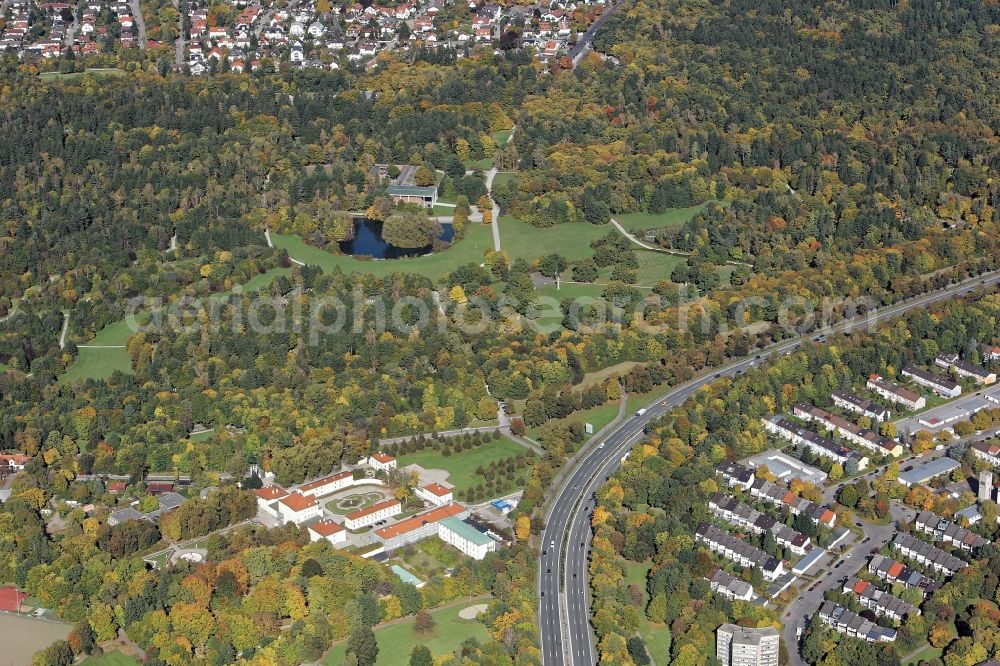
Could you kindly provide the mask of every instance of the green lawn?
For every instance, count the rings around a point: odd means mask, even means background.
[[[668,626],[650,622],[643,617],[639,623],[639,632],[654,663],[658,666],[667,666],[670,662],[670,645],[671,637]],[[625,585],[637,584],[641,589],[646,590],[646,581],[648,572],[652,565],[648,562],[640,563],[624,561],[625,569]],[[644,608],[639,608],[640,612],[644,612]],[[648,594],[646,601],[648,604]]]
[[[88,657],[78,664],[78,666],[137,666],[142,663],[134,658],[116,651],[110,651],[99,657]]]
[[[645,213],[630,213],[618,215],[614,215],[614,219],[623,227],[631,232],[648,229],[675,226],[679,226],[699,213],[712,202],[711,201],[695,206],[670,209],[661,214]]]
[[[493,138],[495,143],[499,148],[507,144],[511,136],[513,129],[508,129],[506,130],[501,130],[493,133]]]
[[[310,265],[317,265],[327,273],[337,267],[348,273],[370,273],[377,276],[383,276],[396,272],[417,273],[436,280],[458,266],[469,263],[482,264],[485,251],[493,249],[492,232],[488,225],[469,224],[465,236],[444,252],[411,258],[377,261],[363,261],[347,255],[335,255],[306,244],[298,236],[290,235],[271,234],[274,246],[286,249],[291,257]]]
[[[146,559],[151,562],[158,567],[166,565],[169,560],[170,556],[173,554],[173,550],[168,550]]]
[[[91,379],[105,379],[110,377],[116,369],[128,374],[133,374],[130,359],[125,349],[121,348],[82,348],[78,350],[78,355],[59,379],[60,382]]]
[[[216,434],[215,428],[207,430],[189,436],[189,439],[195,442],[204,442],[209,440],[213,438]]]
[[[942,653],[942,649],[927,645],[925,648],[916,653],[912,659],[907,660],[904,664],[904,666],[909,666],[918,664],[922,660],[927,661],[940,658]]]
[[[641,364],[635,361],[625,361],[615,364],[601,370],[586,373],[581,381],[578,385],[581,388],[585,388],[593,384],[602,382],[610,376],[616,376],[625,375],[634,367]]]
[[[617,416],[620,404],[619,401],[610,401],[602,405],[586,410],[577,411],[562,419],[555,420],[561,423],[569,423],[576,422],[592,424],[594,435],[609,423]],[[542,427],[528,429],[528,436],[537,440],[538,436],[541,431]]]
[[[96,333],[93,339],[81,344],[92,345],[125,345],[128,339],[135,334],[136,330],[149,320],[149,312],[143,312],[137,314],[134,318],[128,317],[122,320],[109,324]],[[71,330],[73,322],[71,318],[70,323]]]
[[[606,286],[605,284],[598,284],[568,283],[562,282],[558,291],[554,284],[542,286],[535,291],[537,295],[552,297],[557,301],[561,301],[566,298],[591,298],[596,299],[600,298]]]
[[[275,278],[281,275],[287,275],[292,272],[292,268],[282,268],[278,267],[253,277],[238,289],[242,292],[250,292],[259,290],[271,284]],[[228,296],[229,292],[225,292],[217,295],[217,297],[221,297]]]
[[[472,637],[484,643],[488,638],[487,628],[477,620],[463,620],[457,615],[464,606],[460,605],[446,609],[430,611],[436,623],[434,630],[428,635],[417,634],[413,629],[414,621],[410,618],[397,624],[381,628],[376,628],[375,634],[379,648],[376,666],[408,666],[410,653],[415,645],[420,644],[427,646],[436,658],[451,653],[465,640]],[[340,643],[327,654],[322,663],[328,666],[341,666],[344,662],[346,654],[346,643]]]
[[[455,213],[455,206],[447,206],[439,204],[434,206],[432,213],[433,216],[446,217],[453,217]]]
[[[522,258],[529,261],[554,251],[570,261],[592,256],[593,251],[589,244],[593,240],[602,237],[615,230],[610,224],[602,225],[594,225],[586,222],[558,224],[548,228],[534,227],[508,215],[500,217],[500,229],[503,248],[512,259]]]
[[[429,448],[419,452],[399,456],[399,467],[415,464],[428,469],[442,469],[449,472],[447,482],[456,487],[456,490],[464,490],[478,485],[483,479],[475,474],[475,470],[481,466],[485,468],[492,462],[521,454],[528,449],[505,437],[498,440],[492,440],[479,446],[446,457],[440,452]]]
[[[126,72],[116,68],[86,68],[84,72],[67,73],[53,72],[48,72],[39,74],[39,79],[46,81],[73,81],[80,78],[86,74],[102,76],[125,76]]]
[[[469,160],[463,163],[466,169],[471,170],[485,171],[490,169],[493,163],[492,158],[483,158],[478,160]]]
[[[495,188],[502,184],[516,177],[516,172],[502,171],[504,172],[497,172],[494,177],[492,185]]]

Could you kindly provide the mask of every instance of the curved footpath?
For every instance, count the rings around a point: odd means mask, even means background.
[[[643,436],[647,425],[684,401],[700,388],[718,377],[739,374],[773,357],[793,350],[809,338],[802,336],[770,345],[753,356],[734,361],[720,368],[707,369],[696,378],[672,388],[663,396],[650,403],[643,414],[629,417],[599,443],[596,438],[562,485],[554,488],[554,500],[550,502],[542,542],[537,589],[540,600],[538,618],[541,637],[543,664],[550,666],[576,665],[589,666],[598,663],[590,620],[589,589],[587,577],[591,536],[590,520],[594,505],[593,494],[620,465],[621,459]],[[983,285],[995,286],[1000,278],[1000,271],[992,271],[931,293],[880,309],[869,315],[845,321],[809,335],[849,332],[926,305],[965,294]],[[792,666],[803,664],[794,646],[788,645]]]

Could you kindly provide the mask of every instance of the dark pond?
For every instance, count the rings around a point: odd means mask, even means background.
[[[360,217],[354,219],[355,225],[355,239],[340,242],[340,248],[343,253],[355,256],[368,256],[378,259],[392,259],[424,255],[432,251],[432,246],[421,248],[398,248],[385,242],[382,237],[382,222],[375,221]],[[454,233],[452,223],[441,223],[442,230],[439,240],[445,242],[450,242],[453,238]]]

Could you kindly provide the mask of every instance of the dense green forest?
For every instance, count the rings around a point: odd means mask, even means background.
[[[0,551],[0,580],[26,586],[78,626],[73,652],[122,628],[162,663],[301,663],[353,632],[360,647],[374,621],[470,593],[491,592],[495,598],[485,620],[496,641],[464,650],[461,663],[538,663],[531,554],[527,547],[457,572],[462,584],[415,595],[376,566],[307,542],[300,532],[241,529],[212,544],[207,568],[146,571],[136,552],[159,539],[159,531],[108,528],[101,520],[75,516],[59,534],[47,534],[40,511],[52,501],[101,499],[77,473],[189,473],[199,489],[259,463],[289,484],[361,458],[383,437],[444,430],[495,419],[497,398],[516,404],[547,454],[534,465],[519,512],[535,516],[559,467],[584,439],[578,412],[685,380],[695,372],[791,334],[825,298],[866,298],[883,305],[999,266],[996,171],[1000,162],[997,4],[970,2],[766,3],[641,0],[627,3],[596,36],[595,51],[571,71],[541,68],[527,52],[481,52],[460,60],[396,57],[365,73],[300,71],[193,79],[150,72],[46,82],[8,58],[0,76],[0,448],[36,456],[0,511]],[[911,315],[903,327],[837,347],[811,348],[763,372],[721,385],[673,415],[603,494],[594,567],[598,632],[605,663],[630,664],[628,642],[641,618],[621,582],[620,557],[654,562],[646,595],[678,600],[645,616],[672,626],[674,659],[701,664],[716,620],[773,621],[770,613],[708,599],[698,576],[707,564],[688,539],[714,462],[760,449],[759,416],[876,370],[996,338],[996,303]],[[354,271],[298,265],[284,249],[269,247],[263,231],[297,235],[317,251],[337,253],[349,212],[385,210],[384,187],[370,176],[374,164],[413,164],[441,177],[441,189],[468,227],[466,204],[482,202],[486,179],[465,165],[485,158],[508,173],[493,186],[503,250],[462,254],[469,237],[435,249],[437,273],[358,261]],[[136,298],[152,321],[174,304],[197,298],[188,319],[212,324],[178,329],[151,326],[111,344],[123,347],[120,373],[68,374],[99,330],[120,324]],[[535,273],[573,279],[611,308],[585,304],[579,322],[568,299],[559,299],[553,332],[534,327]],[[256,293],[268,300],[264,322],[291,321],[323,299],[338,298],[360,325],[331,332],[246,326]],[[970,605],[994,590],[995,554],[975,575],[939,591],[968,627],[988,610]],[[608,223],[639,215],[645,241],[675,254],[642,253]],[[382,329],[371,300],[399,312],[402,328]],[[628,372],[583,386],[585,375],[631,362]],[[204,442],[189,438],[196,422],[227,432]],[[464,307],[470,298],[488,317],[482,328],[460,326],[478,314]],[[493,134],[515,126],[510,144],[494,146]],[[330,575],[351,580],[349,589],[326,590]],[[364,604],[360,625],[340,616]],[[863,663],[893,663],[857,648]],[[996,641],[970,629],[959,640]],[[640,285],[640,272],[671,265]],[[672,213],[696,205],[697,211],[675,222]]]

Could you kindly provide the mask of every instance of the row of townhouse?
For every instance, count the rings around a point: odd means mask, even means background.
[[[890,417],[890,413],[887,408],[873,401],[855,395],[845,390],[837,389],[831,393],[832,402],[839,408],[844,410],[853,412],[879,422],[886,420]]]
[[[940,587],[938,582],[903,564],[881,554],[875,554],[870,559],[867,571],[890,584],[900,583],[903,587],[921,590],[925,596]]]
[[[901,374],[915,383],[930,389],[931,391],[944,398],[954,398],[959,396],[962,392],[962,387],[956,382],[948,378],[940,376],[925,370],[914,364],[909,364],[903,368]]]
[[[821,425],[852,443],[871,450],[879,455],[891,455],[898,458],[903,452],[903,447],[899,442],[888,439],[869,429],[860,426],[839,415],[835,414],[809,403],[797,403],[792,411],[796,416],[808,422],[814,422]]]
[[[869,390],[890,402],[901,405],[911,411],[922,409],[926,406],[926,399],[922,396],[911,390],[889,381],[877,374],[870,374],[866,385]]]
[[[876,615],[885,616],[900,622],[910,615],[920,615],[920,609],[890,593],[879,589],[871,583],[854,577],[848,577],[843,585],[843,592],[854,594],[861,605],[873,611]]]
[[[695,540],[706,545],[709,549],[738,564],[745,567],[759,568],[766,580],[774,580],[784,573],[783,563],[776,558],[755,547],[708,523],[701,523],[697,529],[695,535]]]
[[[717,472],[731,489],[737,487],[748,492],[755,498],[787,510],[793,515],[807,515],[817,524],[833,527],[836,521],[836,514],[828,508],[801,497],[783,486],[763,479],[756,478],[753,470],[733,461],[725,461],[717,467]]]
[[[709,501],[708,506],[713,513],[725,521],[746,529],[757,534],[771,533],[779,545],[787,548],[795,554],[801,556],[806,554],[812,547],[809,537],[791,528],[768,515],[756,510],[734,498],[728,496],[720,492],[715,494]]]
[[[859,472],[868,466],[869,461],[868,457],[856,451],[807,429],[781,416],[773,416],[762,419],[765,429],[770,433],[787,440],[796,445],[805,447],[817,454],[830,458],[843,465],[851,459],[857,463]]]
[[[718,569],[715,573],[709,580],[712,591],[722,596],[732,600],[738,600],[749,601],[755,597],[754,588],[748,583],[738,579],[722,569]]]
[[[993,442],[975,442],[970,446],[973,455],[990,465],[996,467],[1000,467],[1000,445]]]
[[[955,556],[933,545],[906,533],[897,533],[890,545],[905,556],[940,573],[952,575],[968,566],[966,562]]]
[[[946,370],[955,372],[958,375],[969,379],[980,385],[994,384],[997,380],[997,376],[995,372],[961,359],[957,353],[945,353],[937,356],[934,361],[935,365]]]
[[[894,629],[882,627],[831,601],[825,601],[820,608],[819,616],[822,623],[845,635],[862,639],[871,642],[893,642],[896,638],[896,633]]]
[[[922,511],[916,517],[914,522],[915,530],[932,536],[937,541],[946,543],[965,551],[971,551],[986,545],[991,541],[930,511]]]

